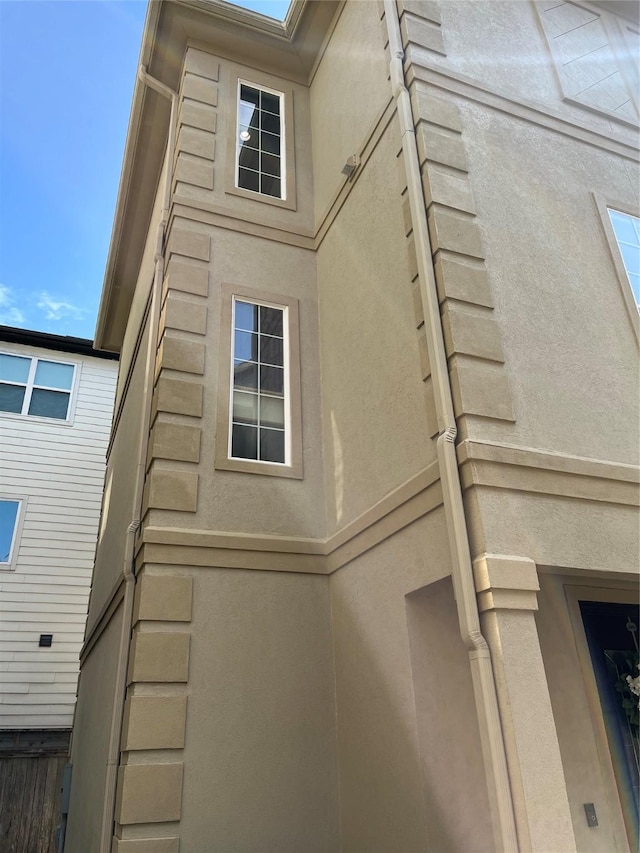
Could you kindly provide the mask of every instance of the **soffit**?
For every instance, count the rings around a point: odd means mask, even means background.
[[[306,84],[334,15],[341,4],[340,0],[294,0],[285,22],[280,22],[218,0],[151,0],[144,28],[140,62],[151,75],[175,91],[178,87],[187,44],[193,44],[225,58],[252,65],[295,82]],[[146,239],[166,147],[170,112],[170,102],[138,81],[135,87],[112,234],[95,336],[95,347],[112,351],[120,351]]]

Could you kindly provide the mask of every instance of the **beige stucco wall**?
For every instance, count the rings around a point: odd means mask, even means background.
[[[442,510],[438,509],[345,566],[330,577],[333,638],[335,653],[342,837],[344,851],[368,853],[394,851],[489,849],[486,792],[473,735],[475,727],[468,661],[457,635],[455,611],[448,587],[433,596],[428,585],[446,576],[451,571]],[[447,810],[466,812],[453,832],[446,827]],[[464,765],[453,759],[460,756],[448,739],[457,737],[465,752]],[[434,716],[435,691],[444,703]],[[453,789],[456,793],[456,803],[443,800]],[[456,684],[450,688],[440,682],[443,677]],[[456,730],[462,718],[465,733]],[[448,780],[440,780],[445,767]]]
[[[478,82],[483,86],[501,93],[508,98],[550,108],[557,114],[608,133],[612,126],[609,118],[570,102],[564,97],[534,2],[512,2],[508,0],[493,0],[489,3],[472,0],[439,0],[445,56],[419,49],[414,57]],[[620,55],[633,68],[633,59],[628,47],[625,52],[616,21],[606,15],[605,27],[611,43],[617,45]],[[593,41],[593,34],[585,30],[584,34],[575,32],[572,47],[578,57],[601,45],[600,41]],[[619,124],[614,129],[621,137],[633,141],[636,135],[631,127]],[[561,26],[550,27],[551,38],[563,31]],[[576,28],[588,14],[573,24],[570,18],[566,29]],[[595,17],[603,11],[585,4]],[[538,3],[542,16],[550,3]],[[629,87],[633,87],[633,77],[629,76]],[[563,56],[565,63],[570,54]]]
[[[485,553],[512,554],[531,558],[540,566],[558,566],[591,570],[605,570],[614,573],[637,572],[639,537],[637,521],[637,508],[598,501],[575,500],[549,495],[540,495],[514,491],[481,488],[467,497],[472,535],[472,549],[474,555]]]
[[[154,509],[147,516],[149,524],[197,529],[323,537],[325,531],[322,471],[322,443],[320,435],[320,379],[314,254],[310,251],[263,238],[197,224],[193,226],[195,232],[209,236],[212,248],[209,268],[210,288],[206,305],[209,317],[205,347],[203,413],[200,423],[202,430],[197,510],[191,513]],[[299,300],[302,432],[304,480],[218,470],[214,466],[214,448],[219,407],[229,388],[219,386],[219,361],[222,350],[231,346],[231,329],[221,327],[221,303],[223,286],[234,286],[256,291],[262,299],[268,293],[276,302],[279,294]],[[163,468],[181,468],[180,463],[163,462]],[[177,416],[175,422],[185,421]]]
[[[147,307],[154,278],[155,266],[155,255],[157,250],[158,228],[161,219],[166,177],[166,162],[164,162],[160,177],[146,239],[143,254],[131,305],[125,334],[120,353],[118,383],[115,408],[116,412],[122,401],[133,364],[133,360],[136,356],[144,313]]]
[[[65,843],[65,853],[90,853],[98,848],[104,802],[105,780],[113,705],[114,685],[122,621],[122,605],[120,605],[83,664],[79,684],[79,699],[75,713],[71,752],[72,774],[70,806]]]
[[[138,458],[142,412],[140,404],[143,398],[145,359],[148,327],[142,337],[140,352],[133,368],[129,387],[115,431],[115,435],[108,461],[105,481],[106,485],[89,605],[88,630],[94,628],[96,620],[122,574],[127,528],[135,515],[133,481],[130,474],[135,470]]]
[[[608,460],[637,463],[639,419],[637,344],[592,193],[631,205],[638,202],[637,174],[629,162],[611,153],[474,103],[460,101],[472,184],[507,365],[516,423],[469,419],[468,432],[471,437]]]
[[[627,841],[607,752],[607,745],[597,725],[601,712],[581,625],[571,619],[566,591],[585,583],[591,584],[597,600],[597,581],[583,574],[571,577],[544,573],[540,578],[539,609],[536,618],[558,736],[577,847],[580,853],[600,853],[605,850],[627,850]],[[594,803],[597,812],[598,827],[587,826],[583,803]],[[611,592],[611,583],[601,579],[601,593],[604,601]],[[577,651],[581,644],[586,656],[581,660]]]
[[[397,143],[395,124],[392,120],[317,252],[320,317],[324,439],[329,533],[342,527],[433,460],[434,452],[427,437],[425,405],[414,325],[411,288],[395,162]]]
[[[317,70],[310,89],[312,146],[316,223],[322,217],[343,180],[341,171],[349,156],[359,152],[378,115],[391,98],[390,86],[387,80],[388,62],[383,49],[384,41],[380,23],[380,10],[376,2],[358,2],[345,4]]]
[[[190,686],[186,735],[184,791],[180,849],[186,853],[216,850],[329,853],[339,850],[334,682],[330,624],[328,578],[307,575],[226,570],[202,570],[194,575]]]

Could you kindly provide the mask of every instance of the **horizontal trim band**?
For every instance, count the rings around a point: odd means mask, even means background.
[[[478,81],[460,74],[449,71],[445,72],[435,67],[427,65],[411,57],[408,84],[416,80],[476,102],[511,116],[548,129],[592,146],[608,151],[637,162],[640,158],[640,151],[637,147],[621,138],[607,135],[585,124],[568,118],[542,105],[514,99],[498,93]]]
[[[639,504],[640,469],[633,465],[545,451],[522,447],[465,440],[456,448],[461,471],[463,490],[476,486],[483,486],[634,506]]]

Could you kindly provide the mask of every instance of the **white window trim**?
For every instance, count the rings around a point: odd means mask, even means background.
[[[17,560],[26,510],[28,497],[24,495],[13,495],[4,493],[0,493],[0,501],[18,502],[18,507],[9,554],[9,558],[7,562],[0,562],[0,571],[13,571],[16,567]]]
[[[236,189],[242,190],[263,199],[274,199],[278,201],[287,201],[287,191],[286,120],[285,115],[286,105],[284,92],[238,77],[236,101],[235,150],[235,170],[234,179]],[[280,162],[281,166],[280,183],[280,196],[271,196],[265,193],[244,188],[239,186],[239,157],[241,149],[239,134],[240,134],[240,115],[241,89],[242,85],[277,96],[280,103]],[[263,174],[259,170],[258,175]]]
[[[23,405],[23,413],[0,411],[0,417],[4,418],[21,420],[31,422],[72,426],[74,421],[82,363],[65,358],[58,357],[56,353],[47,354],[28,352],[1,347],[0,355],[5,355],[31,359],[28,379],[26,383],[8,383],[22,386],[26,384],[26,390]],[[74,368],[71,387],[69,391],[69,402],[66,419],[33,415],[28,414],[28,406],[34,386],[34,379],[38,361],[46,361],[68,365]],[[55,389],[51,390],[63,391],[63,389]]]
[[[596,193],[592,193],[615,270],[630,321],[639,342],[640,342],[640,320],[639,307],[636,302],[619,247],[616,235],[609,214],[609,209],[637,217],[640,216],[640,210],[632,208],[629,204],[606,198]]]
[[[227,455],[230,460],[245,461],[260,465],[275,465],[286,467],[291,466],[291,395],[290,391],[289,316],[289,310],[288,306],[269,301],[252,299],[234,294],[232,297],[231,352],[229,386],[229,414]],[[232,452],[234,377],[235,345],[235,322],[236,303],[240,301],[260,307],[269,307],[283,311],[283,380],[285,455],[285,461],[281,463],[269,460],[251,459],[244,457],[233,457]],[[258,407],[260,404],[260,393],[258,393]]]
[[[265,292],[222,283],[222,299],[220,347],[218,361],[218,398],[214,460],[214,468],[222,470],[298,479],[303,479],[302,431],[299,326],[299,307],[297,299],[272,292]],[[284,332],[285,372],[285,462],[281,463],[235,457],[230,456],[233,407],[234,316],[236,300],[285,310],[283,321],[286,325]]]

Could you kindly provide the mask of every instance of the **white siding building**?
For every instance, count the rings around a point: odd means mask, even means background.
[[[118,365],[109,354],[94,352],[90,341],[0,327],[0,728],[5,749],[11,741],[39,729],[41,743],[46,730],[71,729],[79,667],[98,525]]]

